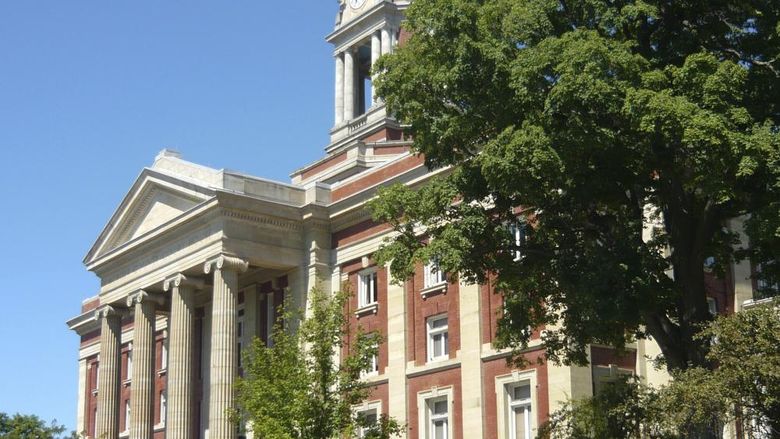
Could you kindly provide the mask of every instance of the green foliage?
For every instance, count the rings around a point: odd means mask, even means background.
[[[694,336],[701,324],[710,321],[704,285],[704,260],[714,255],[716,272],[723,273],[736,258],[752,257],[756,262],[780,259],[780,68],[780,3],[775,1],[543,0],[415,0],[409,7],[405,26],[412,36],[403,47],[379,60],[377,90],[393,114],[408,126],[417,152],[424,154],[428,167],[451,167],[444,177],[422,188],[386,187],[371,204],[375,220],[390,222],[398,233],[376,256],[381,263],[389,262],[396,281],[409,277],[415,264],[436,254],[445,270],[482,283],[492,273],[509,305],[509,318],[499,326],[498,345],[520,349],[528,345],[527,327],[547,326],[544,342],[551,360],[582,363],[590,342],[622,347],[636,337],[654,336],[671,370],[710,365],[706,355],[708,345]],[[513,259],[514,241],[505,228],[519,205],[531,225],[520,263]],[[747,215],[750,249],[734,253],[737,235],[725,227],[731,219]],[[780,280],[780,264],[768,264],[761,276]],[[420,244],[420,229],[430,237],[429,245]]]
[[[695,368],[676,374],[674,382],[665,393],[665,406],[669,408],[669,421],[676,425],[694,425],[704,420],[716,418],[726,422],[735,419],[741,421],[743,431],[751,431],[758,437],[780,438],[780,300],[773,303],[741,312],[729,317],[720,317],[697,337],[712,344],[707,357],[718,367],[713,371]],[[733,412],[732,407],[738,407],[738,412]]]
[[[332,297],[315,288],[310,294],[310,316],[303,321],[297,331],[292,332],[282,324],[300,316],[301,311],[286,311],[283,319],[274,326],[271,347],[256,338],[244,359],[244,376],[237,382],[237,398],[239,410],[235,415],[235,421],[246,420],[255,437],[281,439],[327,439],[352,432],[360,421],[352,409],[367,397],[370,389],[360,379],[360,373],[368,367],[371,356],[376,354],[379,338],[375,333],[367,334],[359,331],[351,344],[349,354],[340,361],[334,356],[344,347],[344,334],[348,329],[348,323],[343,312],[349,293],[336,293]],[[389,418],[380,426],[388,435],[375,437],[389,438],[391,433],[397,433],[399,426]]]
[[[548,422],[540,428],[540,439],[593,439],[652,438],[665,439],[688,438],[718,438],[724,426],[737,422],[749,438],[780,438],[780,309],[777,303],[741,312],[730,317],[719,317],[696,337],[713,344],[707,356],[716,367],[713,371],[698,366],[676,372],[671,383],[659,389],[654,389],[641,384],[634,378],[626,378],[606,386],[603,392],[593,397],[570,402],[562,409],[553,414]]]
[[[16,414],[12,416],[0,412],[0,439],[61,439],[70,438],[75,439],[79,437],[74,431],[66,435],[66,427],[57,424],[55,420],[47,425],[43,420],[34,415],[28,415]]]
[[[602,391],[593,397],[567,402],[562,409],[556,411],[540,429],[538,439],[675,439],[675,435],[660,431],[657,427],[649,429],[650,420],[657,417],[658,392],[651,388],[643,385],[634,377],[622,377],[604,386]]]

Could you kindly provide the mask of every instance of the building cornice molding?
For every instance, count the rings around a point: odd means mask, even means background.
[[[301,224],[297,221],[284,219],[268,215],[258,213],[254,213],[227,208],[222,208],[218,211],[223,217],[259,225],[265,226],[282,230],[289,230],[298,231],[302,230]]]

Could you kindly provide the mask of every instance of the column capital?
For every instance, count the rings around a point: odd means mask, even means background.
[[[158,294],[148,292],[144,290],[140,290],[132,294],[127,297],[127,306],[129,307],[146,302],[150,302],[155,303],[158,305],[164,305],[164,297]]]
[[[108,305],[102,305],[95,310],[94,317],[94,321],[99,321],[106,318],[113,317],[122,318],[125,314],[126,310],[122,308],[118,308],[114,306]]]
[[[224,255],[219,256],[206,262],[204,266],[204,273],[209,274],[213,271],[219,270],[222,271],[232,271],[240,273],[247,271],[249,265],[247,261],[236,257]]]
[[[165,279],[163,283],[163,289],[167,292],[171,290],[175,287],[177,288],[182,286],[191,287],[197,290],[203,289],[205,285],[204,280],[199,278],[194,278],[188,277],[181,273],[177,273],[177,274]]]

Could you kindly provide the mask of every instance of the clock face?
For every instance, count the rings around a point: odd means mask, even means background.
[[[356,9],[362,7],[366,0],[349,0],[349,4],[351,8]]]

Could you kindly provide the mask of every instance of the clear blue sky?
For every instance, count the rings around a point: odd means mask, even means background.
[[[67,329],[64,321],[78,314],[81,300],[98,292],[97,278],[82,267],[81,260],[142,168],[151,164],[157,152],[166,146],[180,150],[187,160],[286,181],[291,171],[322,156],[332,122],[333,68],[331,49],[323,37],[332,30],[337,6],[336,0],[131,1],[127,2],[41,0],[37,1],[12,0],[0,2],[0,192],[2,205],[0,233],[0,412],[33,413],[75,429],[78,337]]]

